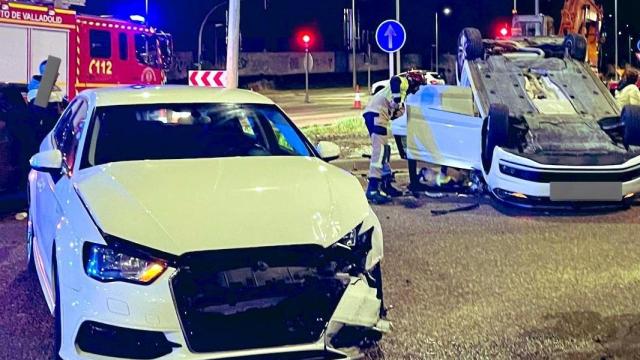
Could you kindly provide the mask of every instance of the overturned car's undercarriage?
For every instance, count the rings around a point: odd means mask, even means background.
[[[506,56],[489,56],[486,60],[473,62],[468,68],[477,90],[476,95],[484,108],[488,110],[491,104],[508,104],[510,120],[510,137],[504,147],[542,164],[579,166],[620,164],[640,154],[640,146],[625,146],[623,127],[617,105],[600,80],[588,69],[588,65],[570,58],[545,57],[513,58]],[[542,52],[542,48],[534,48]]]

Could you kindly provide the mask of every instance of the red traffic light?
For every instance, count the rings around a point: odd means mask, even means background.
[[[509,25],[507,24],[501,24],[497,29],[497,37],[500,38],[507,38],[511,36],[511,30]]]
[[[322,41],[320,33],[312,27],[306,26],[295,30],[291,39],[292,43],[291,44],[293,48],[297,48],[302,50],[316,48],[321,41]]]

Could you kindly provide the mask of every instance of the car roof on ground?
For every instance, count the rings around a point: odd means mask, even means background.
[[[119,87],[96,89],[83,91],[80,95],[95,99],[96,106],[134,105],[173,103],[219,103],[242,104],[275,104],[272,100],[260,94],[248,90],[219,88],[197,87],[182,85],[164,85],[166,86],[152,85],[145,86],[139,85],[133,86]]]

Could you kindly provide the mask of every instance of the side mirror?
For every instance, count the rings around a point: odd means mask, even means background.
[[[327,162],[338,159],[340,156],[340,149],[338,145],[332,142],[320,141],[316,147],[316,149],[323,160]]]
[[[47,151],[40,152],[32,156],[30,160],[30,164],[33,169],[40,172],[60,173],[62,169],[62,153],[58,150],[49,150]]]

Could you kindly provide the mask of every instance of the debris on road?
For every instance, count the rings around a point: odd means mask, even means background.
[[[477,202],[470,205],[467,205],[451,209],[441,210],[431,210],[431,214],[434,216],[446,215],[447,214],[455,212],[469,211],[472,210],[479,208],[480,204],[481,203]]]

